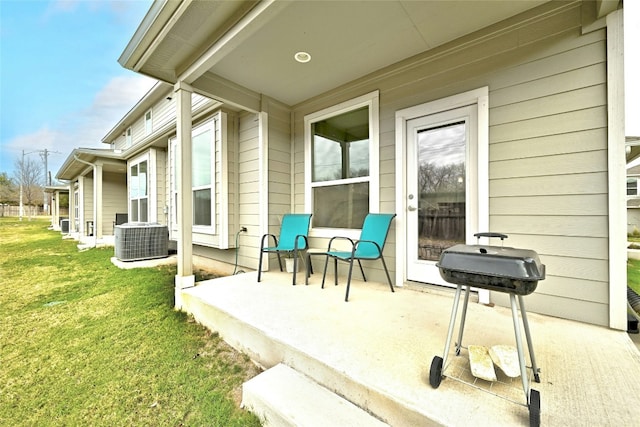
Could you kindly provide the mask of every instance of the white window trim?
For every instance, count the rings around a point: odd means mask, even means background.
[[[369,181],[369,212],[374,213],[379,212],[380,189],[379,163],[379,91],[374,91],[369,93],[308,115],[304,119],[305,180],[305,212],[313,213],[312,172],[312,144],[311,125],[318,121],[354,110],[365,106],[369,106],[369,142],[370,146],[369,173],[369,178],[355,178],[336,181],[341,184],[364,182]],[[359,237],[361,230],[347,229],[315,228],[311,227],[309,235],[313,237],[325,237],[329,238],[338,235],[355,238]]]
[[[219,224],[221,228],[217,245],[209,241],[202,241],[194,236],[193,243],[223,248],[227,248],[229,243],[227,234],[228,224],[225,220],[228,212],[228,197],[225,193],[225,189],[228,188],[227,167],[220,162],[226,162],[227,136],[226,113],[220,111],[192,129],[192,139],[209,130],[211,131],[211,182],[210,186],[192,187],[191,196],[193,198],[193,191],[197,189],[211,188],[211,226],[193,224],[191,233],[216,236],[216,228]],[[169,161],[168,166],[170,170],[169,195],[169,222],[172,235],[177,232],[178,228],[175,202],[177,192],[175,159],[178,142],[176,136],[169,139]],[[219,148],[221,157],[217,159],[217,152]],[[218,214],[222,215],[218,225]],[[220,128],[215,128],[218,121]],[[220,141],[220,148],[216,147]],[[220,208],[216,202],[220,202]]]
[[[193,128],[192,135],[192,140],[206,131],[211,131],[211,139],[210,143],[211,153],[210,172],[211,180],[210,184],[203,186],[192,186],[191,195],[193,201],[193,194],[194,190],[211,189],[211,225],[197,225],[194,223],[192,229],[194,233],[210,234],[211,235],[215,234],[216,224],[216,172],[215,168],[216,162],[216,138],[215,117],[213,117]],[[195,206],[194,208],[194,216],[195,214]]]
[[[147,181],[146,185],[147,191],[146,197],[147,201],[147,222],[157,222],[157,214],[154,201],[156,198],[151,195],[155,195],[157,191],[154,184],[155,180],[153,179],[155,166],[154,161],[153,163],[149,152],[134,158],[128,162],[127,169],[128,182],[131,183],[131,167],[146,161],[147,163],[147,175],[146,179]],[[132,198],[129,189],[127,189],[128,209],[128,215],[131,219],[131,206]],[[136,200],[140,200],[139,196]]]
[[[404,214],[408,207],[404,196],[407,187],[406,176],[402,171],[406,170],[406,129],[407,121],[417,117],[433,114],[439,112],[475,104],[477,108],[477,177],[469,177],[470,181],[477,179],[477,205],[475,211],[477,215],[477,231],[489,231],[489,122],[488,87],[482,87],[477,89],[433,101],[396,111],[395,133],[396,137],[396,166],[396,214],[396,242],[405,242],[407,225]],[[396,247],[396,284],[403,284],[407,278],[406,265],[406,245],[398,243]],[[480,302],[488,303],[488,292],[482,292],[480,296]]]

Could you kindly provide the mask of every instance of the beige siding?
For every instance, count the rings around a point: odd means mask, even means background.
[[[236,234],[238,238],[238,248],[222,250],[211,247],[199,246],[194,246],[194,254],[229,264],[235,264],[236,250],[239,269],[255,269],[257,265],[260,220],[259,203],[258,144],[258,118],[256,114],[246,113],[237,116],[229,112],[228,144],[229,218],[229,242],[231,247],[235,246]],[[247,227],[247,233],[238,233],[241,226]]]
[[[175,101],[163,98],[155,104],[152,108],[152,116],[153,132],[157,132],[159,130],[168,126],[175,126],[176,122],[176,106]]]
[[[604,325],[608,325],[608,240],[607,176],[606,35],[604,29],[582,35],[580,3],[575,3],[553,13],[540,15],[521,23],[511,19],[502,30],[494,29],[463,38],[461,43],[452,43],[378,72],[296,107],[295,112],[295,209],[301,212],[304,200],[304,164],[303,119],[305,115],[377,89],[380,93],[380,211],[394,211],[396,198],[395,172],[395,114],[398,110],[485,86],[489,86],[489,155],[490,229],[510,234],[509,245],[537,250],[547,268],[547,278],[529,299],[528,310]],[[385,253],[390,265],[394,267],[395,244],[392,231],[390,244]],[[505,294],[493,293],[492,298],[502,304],[507,304]],[[385,280],[380,269],[371,269],[373,279]]]
[[[83,185],[81,188],[82,195],[81,196],[80,220],[81,219],[83,223],[79,223],[79,230],[83,235],[87,235],[87,221],[93,221],[94,217],[93,206],[94,208],[94,203],[93,196],[94,192],[93,177],[93,173],[92,173],[84,178]]]
[[[259,165],[258,161],[259,155],[259,120],[257,115],[252,113],[243,113],[239,118],[238,161],[238,192],[239,226],[247,227],[247,233],[242,233],[239,238],[240,247],[239,252],[239,264],[252,269],[257,269],[260,234],[260,198]]]
[[[122,173],[103,172],[103,199],[102,203],[103,209],[103,216],[102,225],[103,235],[114,235],[114,223],[116,213],[127,213],[128,209],[127,203],[127,192],[126,175]]]
[[[167,225],[168,213],[165,213],[165,208],[168,204],[166,190],[166,183],[167,179],[166,168],[167,151],[163,149],[158,149],[154,151],[156,156],[155,163],[156,168],[155,173],[156,178],[151,191],[156,191],[156,214],[157,222],[164,225]]]

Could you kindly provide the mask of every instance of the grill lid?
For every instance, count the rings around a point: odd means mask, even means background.
[[[531,250],[485,245],[470,245],[458,244],[443,251],[439,261],[436,266],[441,269],[488,277],[500,277],[520,281],[538,281],[545,279],[545,267],[540,261],[536,252]]]

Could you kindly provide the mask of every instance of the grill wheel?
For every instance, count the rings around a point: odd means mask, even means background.
[[[443,360],[440,356],[435,356],[432,361],[430,369],[429,382],[432,387],[437,389],[442,381],[442,372]]]

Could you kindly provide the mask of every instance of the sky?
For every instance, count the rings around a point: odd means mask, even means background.
[[[0,171],[14,177],[15,164],[25,150],[25,157],[37,161],[44,171],[43,150],[49,150],[48,168],[54,180],[57,172],[74,148],[110,148],[100,141],[153,85],[155,81],[122,67],[117,61],[152,4],[152,0],[0,0]]]
[[[50,152],[48,159],[48,169],[54,178],[60,167],[75,147],[108,148],[101,140],[153,85],[153,80],[123,68],[116,62],[151,5],[152,0],[0,0],[0,171],[13,177],[15,164],[24,151],[28,157],[44,164],[39,153],[46,149]],[[640,136],[640,96],[628,96],[640,93],[640,78],[627,78],[627,136]],[[625,2],[625,28],[627,40],[640,40],[640,1]],[[627,76],[637,76],[640,72],[640,43],[625,43],[625,72]]]

